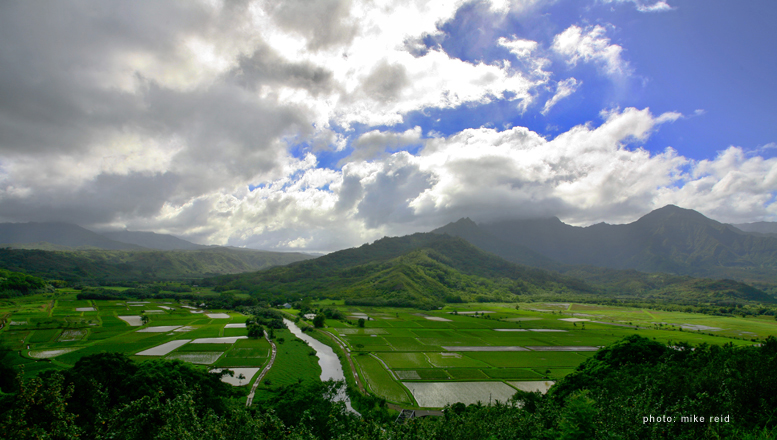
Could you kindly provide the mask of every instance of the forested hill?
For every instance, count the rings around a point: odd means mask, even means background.
[[[517,265],[480,250],[460,238],[423,233],[384,239],[360,247],[336,252],[315,259],[255,273],[224,276],[202,281],[204,285],[212,285],[222,290],[238,289],[265,297],[294,299],[302,296],[344,298],[364,304],[429,307],[447,302],[486,300],[511,300],[517,294],[552,292],[565,293],[587,293],[593,291],[584,282],[545,271]]]
[[[249,272],[312,258],[307,254],[273,252],[214,247],[202,250],[182,251],[114,251],[96,250],[74,251],[54,251],[7,249],[0,249],[0,268],[34,275],[50,279],[56,279],[79,283],[85,283],[109,281],[144,281],[189,279],[222,274]]]
[[[717,279],[729,278],[747,282],[756,281],[777,282],[777,237],[761,234],[744,232],[730,225],[722,224],[695,211],[670,205],[647,214],[633,223],[620,225],[598,224],[587,227],[577,227],[564,224],[557,218],[504,221],[490,224],[477,224],[466,219],[448,225],[434,232],[464,237],[477,246],[518,263],[564,271],[571,265],[588,265],[616,269],[632,269],[652,273],[667,273]],[[544,260],[529,253],[539,254]]]
[[[535,296],[554,297],[586,296],[590,298],[669,300],[676,303],[775,302],[774,298],[753,287],[733,281],[719,282],[682,277],[653,277],[634,271],[618,271],[594,275],[586,273],[590,281],[545,270],[515,264],[479,249],[459,237],[429,233],[419,233],[403,237],[386,238],[356,248],[335,252],[319,258],[254,273],[230,275],[204,280],[202,284],[212,286],[219,290],[240,290],[268,300],[293,300],[302,297],[326,297],[344,299],[356,304],[432,307],[447,302],[470,301],[513,301]]]

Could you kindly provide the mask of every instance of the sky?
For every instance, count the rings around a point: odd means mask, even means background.
[[[777,221],[777,86],[774,75],[777,70],[777,1],[667,0],[306,0],[56,1],[0,2],[0,222],[70,222],[95,230],[124,229],[174,234],[194,242],[275,250],[329,252],[392,236],[428,231],[465,216],[478,222],[556,216],[568,224],[626,223],[667,204],[693,209],[722,222]]]

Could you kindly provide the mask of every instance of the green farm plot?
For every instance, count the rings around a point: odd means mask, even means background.
[[[352,358],[358,366],[361,375],[371,390],[377,395],[384,398],[389,401],[401,404],[412,405],[413,403],[402,385],[397,382],[378,360],[367,354],[362,356],[353,356]]]
[[[242,339],[233,344],[230,350],[226,352],[224,356],[218,360],[215,366],[224,367],[231,366],[238,367],[242,366],[253,367],[259,367],[263,366],[269,361],[270,349],[269,343],[263,338],[259,339]]]
[[[344,339],[353,347],[355,347],[359,344],[366,346],[384,346],[388,345],[387,341],[384,338],[376,336],[375,337],[365,336],[353,336]]]
[[[499,368],[520,367],[534,368],[535,367],[575,367],[581,363],[593,353],[587,352],[583,353],[573,352],[468,352],[465,356]]]
[[[485,380],[490,378],[482,370],[473,368],[448,368],[446,370],[453,380]]]
[[[418,341],[417,338],[405,337],[398,337],[384,336],[384,340],[396,351],[419,351],[442,350],[440,346],[435,347],[423,344]]]
[[[318,359],[315,355],[315,351],[303,341],[297,338],[289,330],[275,330],[277,350],[277,354],[273,366],[268,373],[263,382],[269,381],[269,386],[273,387],[297,383],[299,379],[304,380],[320,380],[321,369],[318,363]],[[278,338],[284,338],[285,342],[282,345],[277,343]]]
[[[193,352],[206,352],[210,351],[221,352],[225,352],[230,349],[232,344],[224,343],[189,343],[176,349],[176,352],[184,352],[188,351]]]
[[[383,353],[379,353],[378,357],[382,359],[390,368],[405,369],[433,368],[425,354],[421,352],[406,352],[402,353],[388,352]]]
[[[249,333],[247,333],[247,329],[243,328],[225,328],[223,331],[223,336],[245,336]]]
[[[89,330],[83,329],[67,329],[62,331],[58,339],[59,342],[68,342],[79,341],[84,338],[87,334]]]
[[[481,361],[463,355],[459,353],[425,353],[431,365],[436,368],[489,368],[489,365]]]
[[[207,324],[209,325],[198,326],[193,330],[186,333],[186,338],[189,339],[208,338],[219,337],[220,333],[224,326],[220,324]]]
[[[527,368],[496,368],[492,369],[483,369],[482,372],[489,377],[495,379],[507,379],[530,380],[539,380],[543,378],[543,375],[537,372]]]
[[[419,376],[421,380],[448,380],[452,378],[446,370],[442,369],[417,369],[416,372]]]
[[[38,330],[34,331],[32,335],[27,340],[28,343],[45,343],[53,341],[60,334],[61,330],[57,329],[45,329],[43,330]]]
[[[4,331],[0,333],[0,343],[13,350],[18,350],[24,348],[25,340],[30,336],[30,331]]]

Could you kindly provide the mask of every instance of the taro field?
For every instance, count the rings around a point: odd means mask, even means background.
[[[718,344],[752,344],[755,340],[777,333],[777,321],[764,319],[726,318],[705,315],[562,303],[498,304],[460,304],[433,311],[347,306],[330,303],[326,306],[336,308],[346,316],[344,320],[327,320],[325,329],[349,351],[360,379],[369,391],[403,407],[438,408],[454,402],[470,403],[505,401],[518,389],[545,392],[558,379],[570,373],[600,348],[631,334],[636,334],[663,342],[680,342]],[[364,319],[364,327],[359,327],[359,319]]]
[[[270,344],[264,339],[248,339],[245,323],[248,317],[233,311],[219,310],[204,310],[196,304],[171,300],[77,300],[74,293],[63,292],[55,296],[37,295],[0,301],[0,319],[3,324],[0,334],[0,342],[11,351],[12,365],[23,365],[25,374],[32,375],[42,370],[71,368],[82,356],[104,352],[121,352],[140,362],[156,359],[180,360],[208,370],[232,369],[235,376],[225,376],[223,380],[236,386],[249,386],[270,360]]]

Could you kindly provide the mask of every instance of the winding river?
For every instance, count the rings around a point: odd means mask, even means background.
[[[330,379],[337,381],[344,380],[344,375],[342,367],[338,357],[331,348],[301,331],[301,329],[293,322],[284,318],[284,322],[287,327],[295,336],[304,341],[315,350],[322,372],[320,378],[323,382]],[[349,411],[359,415],[357,411],[353,409],[350,401],[345,392],[345,387],[343,387],[341,393],[334,399],[337,401],[343,401]]]

